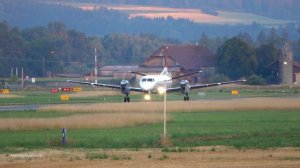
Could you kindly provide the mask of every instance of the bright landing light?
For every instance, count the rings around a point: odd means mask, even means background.
[[[148,101],[152,98],[151,97],[150,94],[145,94],[144,97],[145,100]]]
[[[164,87],[158,87],[158,89],[157,89],[159,94],[164,94],[166,90]]]

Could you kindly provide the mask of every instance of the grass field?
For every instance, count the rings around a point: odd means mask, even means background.
[[[133,103],[122,103],[122,95],[117,91],[99,89],[95,91],[86,91],[70,94],[71,100],[63,103],[59,98],[59,94],[52,94],[48,91],[14,91],[10,93],[18,97],[0,99],[0,105],[25,104],[46,104],[36,110],[22,111],[0,111],[0,153],[18,152],[20,150],[40,149],[61,147],[61,128],[66,127],[68,143],[67,148],[152,148],[161,147],[161,137],[163,130],[162,117],[162,96],[153,94],[151,102],[142,101],[143,94],[135,94],[131,95]],[[240,94],[236,96],[231,95],[230,91],[236,87],[227,86],[213,89],[205,89],[193,91],[190,96],[193,100],[189,102],[182,101],[182,95],[178,93],[168,94],[168,134],[171,146],[178,147],[213,146],[218,145],[233,146],[237,148],[262,148],[285,147],[300,147],[300,103],[299,88],[279,87],[239,87]]]
[[[245,111],[224,111],[202,112],[195,112],[191,113],[181,112],[169,113],[168,134],[171,142],[173,146],[181,147],[202,146],[209,146],[220,145],[233,146],[239,148],[259,148],[282,147],[300,147],[300,110],[267,110]],[[151,124],[138,124],[138,125],[113,128],[80,128],[68,129],[67,133],[67,137],[69,144],[65,147],[86,148],[149,148],[162,147],[160,143],[162,131],[162,122]],[[60,147],[61,133],[59,128],[55,129],[48,129],[46,127],[35,130],[15,130],[5,129],[0,131],[0,149],[1,153],[11,152],[16,148],[26,149],[39,148]],[[18,118],[18,114],[15,112],[15,118]],[[45,116],[39,116],[43,118],[48,118]]]

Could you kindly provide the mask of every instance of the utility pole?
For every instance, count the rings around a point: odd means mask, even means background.
[[[164,130],[163,141],[163,145],[165,146],[169,145],[167,143],[167,111],[166,102],[167,90],[167,86],[166,82],[168,81],[165,81],[164,86],[165,91],[164,92],[164,120],[163,118],[164,122]],[[168,64],[167,64],[168,48],[167,46],[166,49],[164,51],[164,59],[165,57],[164,67],[167,68]]]
[[[98,71],[97,70],[98,66],[96,65],[98,64],[97,61],[97,49],[95,48],[94,52],[95,50],[95,83],[97,84]]]
[[[21,76],[22,77],[21,82],[21,88],[24,88],[24,73],[23,68],[22,66],[21,73],[22,73]]]
[[[165,87],[164,96],[164,120],[163,118],[164,122],[164,129],[163,142],[164,144],[162,145],[167,146],[167,133],[166,122],[167,118],[166,109],[166,82],[164,86]]]
[[[16,66],[16,74],[15,74],[18,79],[18,68]]]
[[[43,55],[42,64],[43,72],[42,77],[45,77],[45,57]]]

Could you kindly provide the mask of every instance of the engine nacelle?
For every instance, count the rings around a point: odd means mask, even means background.
[[[188,81],[186,80],[182,80],[180,83],[181,93],[184,94],[188,94],[190,91],[190,87],[191,87]]]
[[[122,94],[124,94],[128,95],[130,92],[130,84],[128,80],[122,80],[120,83],[120,89]]]

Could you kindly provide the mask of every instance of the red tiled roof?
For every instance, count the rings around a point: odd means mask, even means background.
[[[167,55],[171,57],[174,61],[185,69],[187,70],[190,69],[199,69],[200,67],[215,66],[215,63],[214,56],[210,50],[202,46],[188,45],[170,45],[172,46],[168,46]],[[163,46],[153,53],[152,56],[164,56],[164,50],[167,46]]]

